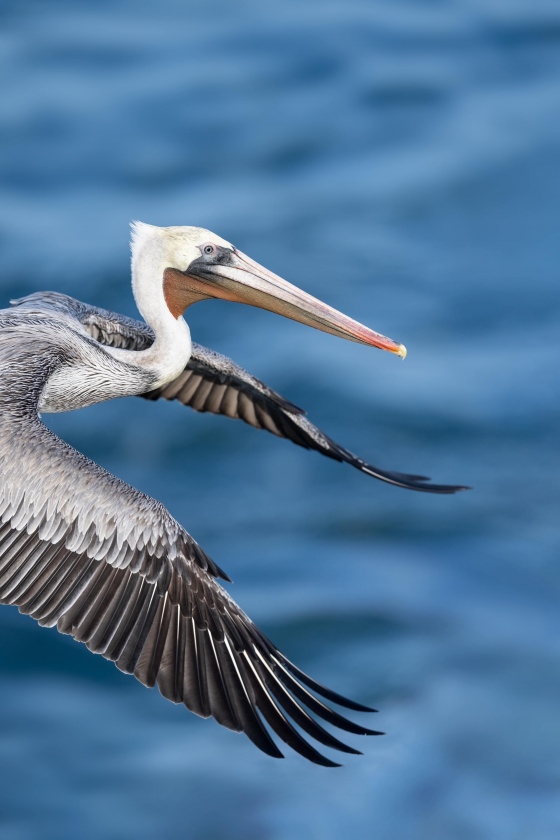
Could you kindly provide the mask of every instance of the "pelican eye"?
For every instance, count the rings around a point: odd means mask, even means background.
[[[208,268],[217,264],[228,264],[231,260],[231,249],[214,243],[208,242],[198,246],[201,256],[191,263],[190,269],[194,268],[198,265]]]

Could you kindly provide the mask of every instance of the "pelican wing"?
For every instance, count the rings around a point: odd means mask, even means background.
[[[225,356],[193,342],[192,355],[184,371],[174,380],[165,386],[142,395],[145,399],[156,400],[160,398],[178,401],[200,412],[207,412],[242,420],[257,429],[263,429],[340,462],[346,462],[366,474],[391,484],[413,490],[441,494],[450,494],[466,488],[460,486],[431,484],[426,477],[385,470],[368,463],[327,436],[307,418],[305,412],[280,395]],[[12,303],[29,308],[50,308],[69,315],[79,321],[93,338],[103,344],[126,349],[140,350],[150,346],[154,339],[152,331],[146,324],[112,312],[88,305],[60,293],[40,292]]]
[[[388,483],[409,489],[441,494],[450,494],[465,488],[457,486],[429,484],[426,477],[385,470],[368,463],[340,445],[326,435],[308,419],[304,411],[278,394],[226,357],[202,346],[193,344],[193,352],[185,370],[174,380],[165,386],[142,395],[146,399],[156,400],[160,398],[178,401],[200,412],[208,412],[242,420],[257,429],[264,429],[307,449],[314,450],[337,461],[347,463],[365,473]]]
[[[23,333],[21,320],[0,319],[0,603],[15,605],[44,626],[54,626],[111,660],[125,673],[133,673],[146,687],[157,685],[164,696],[203,717],[211,716],[230,729],[245,733],[258,747],[271,756],[283,757],[265,725],[296,751],[314,763],[335,766],[310,743],[305,734],[330,748],[356,753],[323,728],[317,717],[353,734],[378,734],[343,718],[315,695],[319,695],[350,709],[369,711],[318,684],[295,667],[237,606],[216,578],[228,578],[160,503],[120,481],[54,435],[36,413],[40,392],[57,365],[64,362],[64,323],[33,319]]]

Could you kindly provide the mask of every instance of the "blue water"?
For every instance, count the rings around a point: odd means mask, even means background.
[[[3,840],[150,840],[154,837],[337,840],[557,840],[560,830],[559,397],[560,6],[552,0],[457,2],[344,0],[270,3],[182,0],[45,3],[5,0],[1,7],[0,248],[2,299],[49,287],[134,315],[129,283],[128,224],[133,217],[156,224],[195,224],[210,228],[291,281],[408,346],[406,363],[250,308],[209,301],[188,311],[194,340],[226,353],[299,405],[329,434],[375,464],[474,486],[471,492],[448,498],[406,493],[234,422],[132,399],[50,419],[52,428],[107,468],[160,499],[234,579],[233,596],[298,665],[337,690],[380,709],[374,724],[388,733],[383,738],[351,741],[366,753],[337,770],[318,769],[292,753],[283,762],[264,757],[245,739],[171,705],[68,638],[39,628],[12,608],[0,609],[0,835]]]

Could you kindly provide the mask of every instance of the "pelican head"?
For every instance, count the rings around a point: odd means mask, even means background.
[[[192,226],[160,228],[136,222],[133,227],[133,267],[136,260],[147,257],[143,246],[148,240],[157,251],[159,267],[163,269],[163,292],[166,305],[175,319],[181,317],[188,306],[200,300],[217,298],[250,305],[274,312],[325,332],[356,342],[387,350],[403,358],[407,355],[405,347],[357,322],[277,276],[238,250],[230,243],[208,230]]]

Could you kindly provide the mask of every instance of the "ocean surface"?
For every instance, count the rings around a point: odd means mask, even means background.
[[[133,316],[136,312],[129,284],[128,222],[200,225],[214,230],[270,269],[408,347],[406,362],[251,308],[213,301],[188,310],[194,340],[227,354],[306,411],[329,435],[374,464],[474,488],[451,498],[402,491],[237,422],[132,398],[46,419],[51,428],[109,470],[162,501],[236,582],[228,590],[297,665],[345,695],[380,709],[370,721],[385,737],[349,740],[364,756],[343,756],[344,768],[329,770],[311,765],[287,749],[283,762],[261,755],[248,740],[174,706],[68,638],[40,628],[13,608],[0,608],[0,837],[4,840],[143,840],[158,838],[266,840],[556,840],[560,835],[560,329],[560,6],[556,1],[318,0],[261,4],[255,0],[85,0],[79,3],[5,0],[0,7],[0,277],[2,302],[35,290],[54,289]]]

